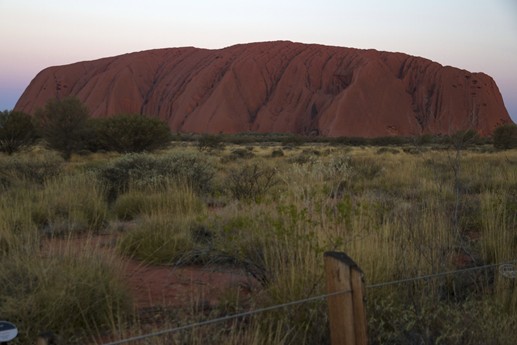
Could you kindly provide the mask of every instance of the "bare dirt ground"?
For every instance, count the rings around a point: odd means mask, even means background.
[[[221,297],[231,292],[245,298],[260,284],[241,269],[229,266],[190,266],[152,265],[133,259],[120,256],[115,249],[116,235],[99,235],[96,236],[46,240],[42,245],[49,253],[53,251],[81,252],[75,249],[90,250],[99,255],[114,256],[121,261],[121,266],[130,291],[134,306],[137,311],[158,307],[163,308],[186,308],[193,305],[202,305],[209,309],[217,306]]]
[[[256,283],[240,269],[225,267],[210,266],[206,267],[198,266],[192,266],[180,267],[147,265],[135,260],[128,260],[126,266],[126,275],[136,309],[143,309],[157,306],[164,307],[187,307],[200,304],[210,308],[218,305],[220,297],[225,295],[229,291],[237,292],[244,297],[249,294]]]

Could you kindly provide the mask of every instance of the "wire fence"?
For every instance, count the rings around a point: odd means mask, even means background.
[[[347,290],[343,291],[339,291],[334,293],[315,296],[303,299],[280,304],[262,308],[258,308],[250,311],[234,314],[212,319],[177,327],[130,338],[105,344],[103,345],[117,345],[148,338],[177,332],[198,327],[245,317],[265,312],[288,307],[309,302],[323,299],[328,297],[335,296],[351,292],[351,290]]]
[[[336,292],[320,295],[261,308],[259,308],[245,312],[228,315],[221,317],[207,320],[173,328],[166,329],[159,331],[132,337],[104,344],[102,345],[117,345],[130,343],[136,341],[178,332],[208,325],[255,315],[261,313],[306,303],[352,292],[350,289]],[[495,264],[491,264],[449,271],[396,280],[368,285],[366,285],[366,289],[372,289],[409,283],[424,280],[428,280],[475,271],[486,270],[499,267],[499,273],[506,278],[514,280],[517,276],[517,260],[513,261]]]

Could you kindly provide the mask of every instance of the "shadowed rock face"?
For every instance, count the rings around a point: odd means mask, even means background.
[[[17,103],[15,109],[32,114],[50,99],[58,97],[76,96],[88,106],[93,116],[108,116],[119,113],[139,113],[164,119],[173,131],[205,133],[268,132],[288,132],[329,136],[357,136],[368,137],[394,135],[449,134],[461,129],[474,129],[486,136],[498,125],[511,122],[494,79],[485,74],[469,72],[405,54],[287,42],[265,42],[239,45],[217,50],[196,49],[191,47],[154,50],[48,68],[40,72],[30,84]]]

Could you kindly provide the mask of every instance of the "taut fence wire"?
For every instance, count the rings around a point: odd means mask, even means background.
[[[114,345],[125,344],[136,341],[178,332],[217,323],[250,316],[265,312],[310,302],[327,298],[333,296],[344,294],[352,292],[351,290],[345,290],[332,293],[315,296],[262,308],[258,308],[250,311],[234,314],[177,327],[132,337],[104,344],[102,345]],[[443,272],[402,279],[368,285],[366,285],[366,289],[374,289],[389,286],[404,284],[422,280],[427,280],[481,270],[486,270],[499,267],[499,273],[509,279],[515,279],[517,275],[517,260],[494,264],[490,264]]]

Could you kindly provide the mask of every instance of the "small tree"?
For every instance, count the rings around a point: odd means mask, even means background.
[[[266,166],[259,166],[257,163],[252,165],[244,165],[237,169],[231,169],[226,179],[225,184],[233,197],[239,200],[254,200],[256,201],[270,189],[279,183],[279,181],[276,177],[276,170]]]
[[[34,143],[37,137],[35,127],[31,117],[23,112],[11,111],[6,111],[0,112],[0,152],[5,152],[10,155],[19,150]]]
[[[504,150],[513,148],[517,148],[517,125],[513,124],[506,124],[508,125],[503,125],[496,128],[493,134],[493,144],[495,148]]]
[[[472,129],[467,129],[469,130],[462,130],[458,131],[451,136],[450,139],[452,145],[453,145],[456,150],[461,150],[469,146],[477,143],[479,139],[479,136],[478,132]]]
[[[223,139],[221,135],[208,134],[204,134],[199,137],[198,142],[198,147],[199,151],[205,151],[203,150],[209,151],[217,149],[223,149],[224,147]]]
[[[170,143],[171,138],[171,134],[167,125],[158,119],[136,114],[121,114],[110,118],[98,119],[95,127],[100,147],[122,153],[150,151],[164,147]]]
[[[89,112],[85,105],[81,103],[78,99],[70,97],[62,100],[50,100],[44,107],[36,112],[36,116],[39,122],[39,127],[43,138],[51,148],[61,153],[64,159],[68,160],[73,152],[83,149],[85,145],[85,134],[86,124],[89,117]]]

